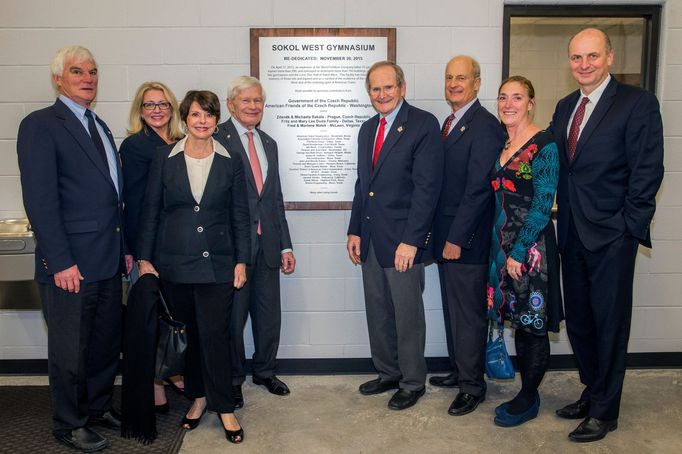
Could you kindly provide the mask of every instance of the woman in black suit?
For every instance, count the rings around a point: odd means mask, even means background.
[[[188,348],[186,353],[185,394],[195,402],[181,423],[187,431],[196,428],[207,409],[217,412],[229,441],[240,444],[245,434],[234,415],[234,404],[231,392],[231,375],[228,331],[234,290],[242,287],[246,281],[246,268],[250,247],[249,215],[243,164],[238,154],[229,152],[212,138],[220,115],[220,104],[216,95],[209,91],[189,91],[180,105],[180,115],[187,128],[187,137],[160,150],[151,166],[143,209],[138,245],[140,274],[152,273],[160,277],[168,302],[175,316],[187,324]]]
[[[174,94],[167,86],[159,82],[145,82],[138,88],[131,106],[129,121],[128,137],[121,143],[120,156],[122,161],[124,214],[125,218],[127,243],[134,258],[138,259],[137,244],[139,224],[150,165],[159,148],[180,140],[184,135],[181,130],[178,103]],[[168,413],[169,407],[162,382],[155,382],[154,389],[155,410],[159,413]],[[138,271],[136,265],[131,273],[131,284],[137,280]],[[184,387],[181,380],[175,380],[170,384],[178,389]]]

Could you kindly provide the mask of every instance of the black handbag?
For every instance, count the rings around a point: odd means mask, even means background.
[[[486,375],[491,379],[513,379],[515,375],[515,371],[510,357],[507,351],[504,339],[504,325],[502,321],[498,325],[498,336],[494,337],[494,322],[491,320],[487,345],[486,350]]]
[[[158,337],[156,353],[155,374],[155,378],[159,380],[163,380],[176,375],[183,375],[185,364],[185,354],[187,346],[187,338],[186,327],[184,323],[174,319],[171,315],[163,296],[160,291],[160,304],[158,308],[159,313],[158,320]]]

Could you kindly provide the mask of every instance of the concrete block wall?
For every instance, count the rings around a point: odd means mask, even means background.
[[[496,90],[501,77],[503,0],[373,0],[252,0],[248,2],[229,0],[139,0],[25,0],[0,3],[0,217],[23,216],[15,146],[18,124],[27,113],[53,103],[48,64],[55,50],[65,44],[79,43],[93,50],[101,69],[98,113],[107,121],[119,142],[124,138],[129,104],[138,85],[145,80],[162,80],[180,97],[190,88],[212,89],[223,99],[229,79],[249,72],[249,27],[397,27],[397,61],[406,70],[408,100],[444,119],[449,109],[442,97],[442,75],[445,63],[454,54],[467,53],[481,61],[483,82],[480,97],[484,105],[494,112]],[[298,261],[296,274],[282,279],[283,328],[279,358],[353,358],[370,356],[359,268],[351,266],[345,251],[345,233],[350,213],[343,211],[296,211],[287,213]],[[665,122],[666,144],[666,175],[653,230],[654,249],[639,253],[635,283],[635,305],[630,352],[682,351],[682,259],[682,231],[679,227],[682,216],[682,123],[682,0],[666,1],[661,41],[659,93]],[[45,326],[38,311],[4,311],[0,313],[0,359],[46,358]],[[427,288],[424,296],[427,322],[427,356],[446,356],[437,271],[432,265],[427,268]],[[571,353],[564,329],[552,342],[552,353]],[[592,4],[624,3],[607,1],[588,1]],[[511,4],[532,2],[507,1]]]

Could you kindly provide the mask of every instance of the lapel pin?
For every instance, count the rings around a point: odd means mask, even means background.
[[[399,126],[397,129],[397,132],[401,133],[403,130],[403,126]]]
[[[228,139],[232,136],[228,134],[227,137]]]
[[[462,126],[460,129],[460,132],[464,132],[466,130],[466,126]]]

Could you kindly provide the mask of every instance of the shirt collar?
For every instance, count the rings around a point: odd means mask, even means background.
[[[405,100],[401,98],[401,100],[393,111],[384,117],[386,120],[387,124],[391,124],[393,122],[401,108]]]
[[[478,99],[476,96],[475,98],[461,108],[459,109],[455,112],[453,112],[457,121],[461,120],[466,113],[477,100]]]
[[[607,86],[611,79],[611,75],[609,73],[607,77],[595,90],[593,90],[589,95],[585,95],[581,89],[581,98],[587,96],[591,104],[596,105],[599,100],[603,94]]]
[[[184,151],[186,142],[188,137],[184,137],[184,138],[177,142],[173,148],[168,156],[170,158]],[[212,139],[213,147],[213,151],[218,154],[227,158],[231,158],[228,151],[217,141]]]
[[[245,133],[250,131],[255,133],[255,128],[250,130],[244,127],[240,122],[233,118],[232,117],[232,122],[234,125],[237,132],[240,137],[245,134]]]
[[[85,113],[87,109],[66,96],[62,94],[58,97],[74,114],[78,119],[82,121],[85,117]],[[93,116],[96,117],[96,116],[93,110]]]

